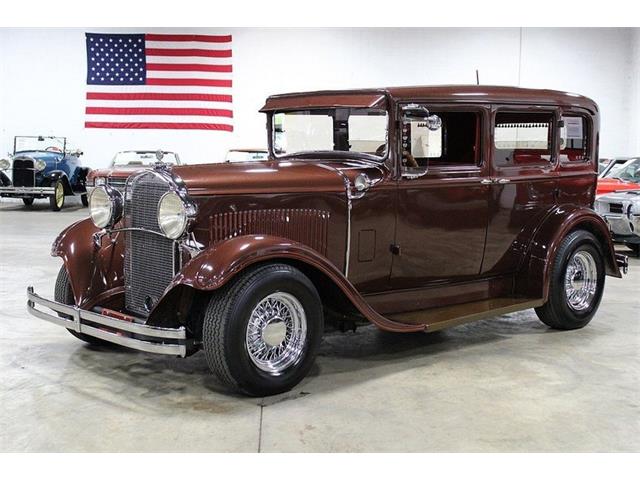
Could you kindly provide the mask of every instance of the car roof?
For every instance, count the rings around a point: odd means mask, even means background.
[[[584,108],[594,113],[598,113],[598,106],[592,99],[578,94],[556,90],[527,88],[508,86],[463,85],[435,85],[431,86],[408,86],[373,89],[334,90],[292,93],[269,96],[261,111],[270,111],[278,109],[313,107],[382,107],[386,98],[399,102],[420,100],[437,102],[441,101],[461,103],[473,102],[490,103],[553,105]]]

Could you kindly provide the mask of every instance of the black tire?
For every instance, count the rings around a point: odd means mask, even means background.
[[[285,264],[269,264],[254,268],[240,274],[232,282],[213,294],[204,313],[203,326],[203,343],[205,356],[210,369],[228,387],[252,396],[268,396],[288,391],[301,381],[312,367],[321,339],[324,327],[324,320],[321,300],[313,283],[297,269]],[[257,366],[250,353],[247,344],[247,331],[252,312],[268,295],[292,295],[303,308],[303,313],[306,318],[306,330],[299,356],[295,362],[275,374],[265,371]]]
[[[29,207],[33,205],[34,201],[34,198],[32,197],[23,197],[22,200],[25,206]]]
[[[640,244],[635,243],[626,243],[626,246],[633,252],[636,257],[640,257]]]
[[[601,301],[605,280],[605,266],[599,242],[591,233],[583,230],[578,230],[569,234],[562,242],[558,250],[552,269],[547,303],[541,307],[535,309],[537,314],[541,321],[550,327],[561,330],[569,330],[581,328],[587,325],[595,314]],[[594,260],[596,271],[594,275],[595,289],[593,296],[585,304],[583,308],[572,307],[567,296],[565,285],[565,279],[570,261],[578,253],[582,256],[586,256]]]
[[[81,202],[83,206],[84,207],[88,207],[89,205],[88,195],[86,194],[82,194],[81,197]]]
[[[50,203],[50,207],[52,211],[59,211],[63,208],[65,201],[64,188],[64,184],[61,180],[57,180],[54,184],[54,189],[55,193],[49,196]],[[62,195],[59,194],[59,189],[63,190],[62,191]]]
[[[75,303],[74,298],[69,279],[68,274],[64,266],[60,268],[56,281],[54,296],[55,301],[69,305],[74,305]],[[98,338],[86,335],[73,330],[67,329],[73,336],[83,341],[95,346],[100,346],[111,345],[110,343]],[[60,317],[67,318],[69,317],[65,315],[59,314]]]

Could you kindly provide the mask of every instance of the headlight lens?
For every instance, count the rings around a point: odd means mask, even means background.
[[[0,159],[0,170],[5,170],[10,168],[11,164],[9,160],[5,159]]]
[[[101,186],[106,184],[106,179],[103,177],[96,177],[94,180],[94,186]]]
[[[35,161],[35,168],[37,171],[41,171],[45,169],[46,167],[46,162],[42,160],[39,159]]]
[[[108,186],[101,186],[93,190],[90,196],[89,203],[90,216],[94,224],[99,228],[104,228],[111,227],[118,222],[122,214],[122,197],[118,191]]]
[[[158,223],[161,229],[166,236],[174,240],[180,237],[184,232],[187,226],[188,219],[187,206],[183,200],[174,192],[168,192],[160,199],[158,210]]]

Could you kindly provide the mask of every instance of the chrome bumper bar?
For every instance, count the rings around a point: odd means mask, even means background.
[[[30,285],[27,290],[27,309],[29,313],[37,317],[68,329],[113,343],[141,351],[185,357],[187,352],[185,327],[175,328],[166,328],[150,326],[139,323],[131,322],[115,318],[43,298],[34,292],[34,288]],[[45,307],[55,312],[72,318],[64,318],[38,310],[36,306]],[[143,340],[130,336],[134,334],[149,338]],[[108,330],[96,327],[98,325],[108,328]]]
[[[12,187],[0,187],[0,195],[5,193],[16,195],[31,195],[35,194],[42,195],[52,195],[56,192],[54,187]]]
[[[616,253],[615,256],[617,265],[624,274],[627,274],[629,265],[628,258],[627,256],[622,254]]]

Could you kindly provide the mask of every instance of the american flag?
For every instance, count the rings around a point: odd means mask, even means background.
[[[233,131],[232,116],[232,62],[231,35],[155,34],[116,34],[86,33],[87,71],[87,85],[85,119],[85,128],[174,129]]]

